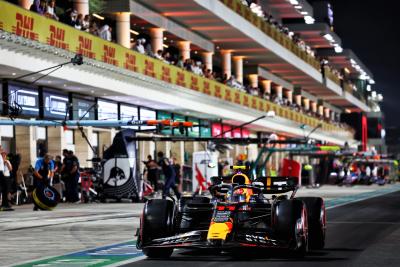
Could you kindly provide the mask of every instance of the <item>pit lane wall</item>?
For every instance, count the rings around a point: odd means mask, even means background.
[[[321,121],[315,118],[294,111],[288,108],[282,107],[257,96],[252,96],[238,90],[229,87],[216,81],[205,78],[168,64],[161,61],[136,52],[111,42],[106,41],[96,36],[75,29],[69,26],[56,21],[26,10],[2,0],[0,0],[0,30],[15,34],[19,36],[75,53],[79,53],[88,58],[96,60],[138,73],[146,75],[165,82],[183,87],[192,90],[229,102],[241,105],[245,108],[249,108],[263,112],[274,111],[277,116],[285,118],[300,124],[306,124],[312,127],[322,124],[322,131],[329,132],[341,133],[346,136],[351,136],[351,133],[339,127]]]

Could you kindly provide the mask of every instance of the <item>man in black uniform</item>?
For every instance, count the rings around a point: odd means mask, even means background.
[[[169,195],[169,192],[171,188],[172,188],[177,198],[179,199],[181,194],[180,193],[175,183],[176,174],[174,169],[169,160],[165,157],[164,156],[163,152],[159,151],[157,155],[159,159],[158,165],[160,166],[163,173],[165,177],[165,182],[163,192],[163,198],[164,198]]]
[[[62,169],[62,173],[65,184],[66,190],[66,201],[69,202],[74,203],[78,201],[79,201],[78,187],[79,171],[79,164],[78,159],[74,155],[72,151],[64,150],[63,153],[64,157]]]

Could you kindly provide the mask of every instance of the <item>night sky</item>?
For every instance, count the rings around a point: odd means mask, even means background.
[[[342,40],[342,47],[352,49],[368,69],[373,73],[376,84],[373,86],[373,90],[383,94],[384,100],[383,105],[383,109],[385,116],[386,127],[400,127],[400,90],[399,86],[400,82],[400,18],[399,14],[400,8],[400,1],[394,0],[329,0],[333,7],[334,15],[334,30]],[[314,1],[309,0],[310,4]]]

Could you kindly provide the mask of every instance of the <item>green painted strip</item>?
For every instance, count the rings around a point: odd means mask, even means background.
[[[100,247],[93,249],[82,251],[61,256],[53,257],[46,259],[34,261],[18,265],[16,267],[62,267],[66,266],[67,267],[71,266],[80,267],[101,267],[106,266],[115,265],[119,263],[128,261],[143,256],[142,252],[136,249],[136,243],[137,242],[133,241],[107,246]]]

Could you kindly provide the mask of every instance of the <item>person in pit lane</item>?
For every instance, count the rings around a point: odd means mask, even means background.
[[[51,179],[52,179],[54,172],[54,164],[49,154],[45,154],[44,157],[41,157],[36,161],[34,173],[34,188],[38,190],[40,190],[44,187],[49,185]],[[38,211],[40,209],[35,205],[33,209],[34,211]]]

